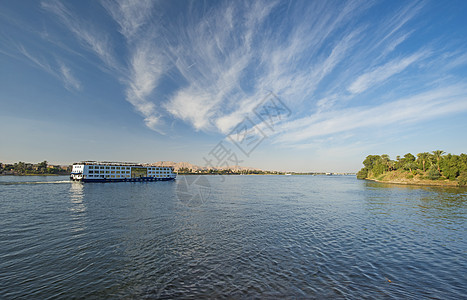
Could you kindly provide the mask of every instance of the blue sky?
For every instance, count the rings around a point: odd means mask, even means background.
[[[467,150],[467,1],[140,1],[0,1],[0,162],[47,160],[51,163],[71,163],[83,160],[105,160],[151,162],[162,160],[183,161],[203,165],[220,143],[245,166],[274,170],[351,172],[359,169],[366,155],[388,153],[392,158],[410,152],[414,154],[438,149],[458,154]],[[290,112],[277,120],[272,128],[256,117],[253,111],[273,94]],[[227,137],[245,120],[251,120],[251,134],[263,137],[247,155]]]

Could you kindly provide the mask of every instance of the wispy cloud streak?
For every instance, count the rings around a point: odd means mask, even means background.
[[[382,87],[389,86],[418,70],[417,81],[429,86],[435,78],[422,75],[428,73],[434,56],[441,57],[427,45],[404,48],[423,26],[418,22],[427,3],[421,2],[394,4],[394,9],[379,12],[381,4],[367,1],[296,1],[288,3],[277,1],[242,1],[238,2],[192,3],[176,7],[166,2],[118,0],[101,2],[104,10],[119,27],[113,35],[80,18],[62,2],[53,0],[42,2],[42,8],[53,14],[77,39],[83,48],[96,55],[123,85],[125,98],[143,118],[147,127],[161,133],[166,132],[165,123],[176,120],[189,124],[195,130],[227,133],[260,102],[268,91],[273,91],[295,110],[292,117],[297,120],[284,126],[292,130],[302,122],[306,129],[316,123],[324,128],[322,132],[332,132],[332,124],[342,119],[335,119],[335,112],[350,112],[367,120],[370,113],[378,113],[380,108],[389,109],[394,105],[403,107],[401,102],[386,99],[376,108],[370,106],[374,101],[367,96]],[[79,89],[81,85],[69,68],[60,66],[61,75],[69,88]],[[461,55],[441,56],[445,66],[462,65],[465,58]],[[307,140],[307,129],[293,133],[300,140]],[[351,108],[354,102],[370,105]],[[116,40],[124,41],[118,48],[114,44]],[[375,21],[375,11],[380,17]]]
[[[119,69],[117,62],[113,54],[113,49],[110,43],[108,35],[103,32],[93,28],[90,22],[87,22],[76,17],[73,13],[68,10],[62,2],[50,0],[52,1],[45,1],[41,2],[42,8],[52,13],[58,17],[59,21],[67,27],[77,38],[81,45],[99,57],[104,62],[105,66],[113,71]]]
[[[17,48],[19,53],[21,54],[36,67],[64,82],[65,88],[71,91],[74,90],[81,90],[82,88],[81,82],[75,77],[69,67],[63,62],[58,62],[56,66],[52,66],[45,58],[40,58],[27,51],[23,45],[19,45]]]
[[[252,95],[255,91],[247,93],[241,81],[247,76],[246,71],[255,59],[256,52],[253,46],[257,37],[254,30],[263,24],[262,23],[276,4],[272,2],[266,3],[257,2],[243,6],[235,6],[231,4],[215,8],[199,18],[187,20],[187,24],[175,29],[174,35],[176,38],[170,41],[170,47],[176,69],[187,85],[176,92],[164,106],[171,114],[193,125],[196,130],[217,129],[224,131],[231,125],[219,119],[243,104],[239,103]],[[192,11],[188,14],[197,15],[199,11]],[[241,20],[247,20],[244,24]],[[258,96],[256,101],[261,100]]]
[[[316,114],[295,120],[283,125],[280,131],[277,141],[281,143],[298,143],[318,137],[331,135],[363,128],[376,128],[384,126],[407,123],[414,123],[430,119],[441,116],[467,111],[467,86],[463,85],[454,85],[446,87],[439,88],[427,91],[410,97],[402,98],[392,102],[372,107],[356,107],[339,110],[331,111],[321,114]]]
[[[364,92],[366,90],[379,83],[383,82],[392,76],[401,72],[412,64],[427,55],[423,52],[419,52],[406,57],[392,60],[381,66],[375,69],[361,75],[349,86],[348,91],[355,94]]]
[[[62,62],[59,63],[59,64],[61,75],[66,87],[69,89],[81,90],[81,84],[79,80],[75,77],[69,67],[68,67]]]
[[[130,1],[132,0],[120,0],[118,1],[103,1],[103,5],[115,21],[119,24],[120,32],[127,40],[132,41],[137,35],[141,29],[141,27],[147,26],[147,24],[151,18],[151,12],[155,2],[150,0]]]
[[[150,45],[146,45],[136,48],[131,59],[130,66],[130,76],[127,80],[126,99],[134,106],[136,110],[144,116],[144,121],[147,127],[161,133],[164,133],[160,128],[161,123],[160,114],[157,110],[154,102],[148,100],[148,98],[156,87],[160,78],[163,73],[165,68],[163,58],[156,52],[151,49]]]
[[[155,101],[150,99],[158,85],[159,81],[166,70],[167,58],[161,51],[159,46],[157,45],[156,38],[159,34],[159,28],[152,26],[151,22],[153,1],[132,1],[122,0],[120,1],[109,1],[103,2],[104,6],[114,20],[119,26],[119,30],[125,39],[130,57],[128,65],[129,71],[127,77],[120,79],[126,86],[126,100],[132,104],[137,112],[139,112],[144,118],[144,122],[147,127],[164,135],[163,123],[159,109]]]
[[[147,26],[151,16],[152,1],[127,1],[103,2],[103,5],[119,26],[119,30],[127,42],[129,57],[125,68],[125,63],[117,60],[108,34],[95,28],[91,23],[81,19],[66,8],[63,3],[56,1],[43,1],[42,7],[56,16],[77,38],[83,47],[96,55],[104,63],[104,67],[114,74],[118,80],[126,85],[126,100],[132,104],[136,111],[143,116],[145,125],[151,129],[163,133],[160,115],[156,104],[148,99],[156,87],[163,72],[166,59],[156,48],[153,37],[150,33],[155,28],[149,27],[148,31],[141,30],[141,26]],[[68,68],[62,66],[61,70],[68,86],[79,86]]]

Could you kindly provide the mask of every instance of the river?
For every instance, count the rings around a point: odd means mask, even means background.
[[[352,176],[179,176],[176,181],[132,183],[71,183],[67,177],[0,176],[0,299],[141,298],[182,299],[217,298],[322,298],[347,299],[467,299],[467,188],[453,188],[400,186],[358,180]]]

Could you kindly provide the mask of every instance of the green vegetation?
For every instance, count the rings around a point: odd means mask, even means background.
[[[236,170],[228,169],[199,169],[195,170],[187,168],[181,168],[177,170],[177,174],[182,175],[283,175],[287,174],[294,175],[355,175],[355,173],[337,173],[315,172],[289,172],[273,171],[253,169]]]
[[[240,175],[269,175],[273,174],[277,175],[286,174],[282,172],[273,171],[251,170],[243,170],[221,169],[208,169],[194,170],[187,168],[180,168],[177,172],[177,174],[184,175]]]
[[[426,152],[418,153],[416,157],[410,153],[405,154],[403,158],[397,155],[396,160],[391,160],[387,154],[379,155],[368,155],[363,162],[364,167],[357,173],[357,179],[366,179],[387,180],[404,178],[404,179],[421,181],[425,180],[436,181],[442,180],[447,181],[457,181],[459,186],[467,186],[467,154],[456,155],[448,154],[441,150],[435,150],[430,153]]]
[[[48,165],[48,161],[44,161],[36,164],[21,162],[10,164],[6,164],[0,163],[0,175],[68,175],[71,171],[71,166],[58,166]]]

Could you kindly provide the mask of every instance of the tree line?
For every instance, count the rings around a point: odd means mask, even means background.
[[[43,161],[39,163],[35,164],[22,162],[21,161],[13,164],[6,164],[0,163],[0,174],[19,175],[42,175],[46,174],[63,175],[68,175],[71,171],[71,166],[69,166],[65,169],[54,166],[50,166],[47,161]]]
[[[403,157],[397,156],[395,160],[391,160],[388,154],[378,155],[368,155],[363,162],[364,167],[357,173],[357,178],[362,179],[371,178],[375,178],[382,175],[387,172],[394,171],[402,171],[407,173],[407,178],[412,178],[417,175],[423,179],[436,180],[457,180],[459,184],[463,186],[467,185],[467,155],[463,153],[459,155],[447,154],[442,150],[435,150],[430,153],[428,152],[418,153],[416,157],[410,153],[405,154]]]
[[[182,175],[243,175],[254,175],[252,174],[259,175],[282,174],[286,174],[283,172],[272,171],[254,170],[243,170],[221,169],[205,169],[195,170],[187,168],[180,168],[177,172],[177,174]]]

